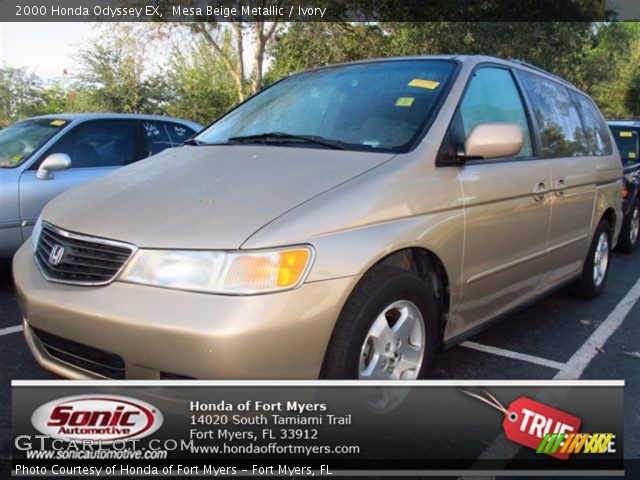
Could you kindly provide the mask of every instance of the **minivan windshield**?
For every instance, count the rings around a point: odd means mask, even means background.
[[[197,136],[191,145],[221,144],[270,144],[324,148],[397,152],[408,151],[428,124],[456,68],[456,63],[448,60],[421,59],[363,63],[325,68],[291,76],[266,89],[223,117]]]
[[[0,130],[0,168],[9,168],[18,166],[26,160],[36,150],[63,128],[69,121],[49,118],[47,119],[33,119],[20,122]]]
[[[619,127],[611,127],[612,132],[620,153],[621,158],[625,164],[635,164],[640,163],[640,143],[638,129]]]

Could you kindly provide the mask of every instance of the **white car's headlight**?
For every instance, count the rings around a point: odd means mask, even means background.
[[[313,260],[314,250],[307,245],[269,250],[254,250],[225,252],[221,251],[173,250],[139,250],[119,277],[120,281],[168,288],[201,292],[237,295],[245,295],[272,292],[296,288],[304,281],[309,271]]]
[[[35,224],[30,238],[31,244],[34,250],[35,250],[37,245],[42,228],[42,215],[40,215],[37,220]]]

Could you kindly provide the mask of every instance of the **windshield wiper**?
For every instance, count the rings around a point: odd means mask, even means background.
[[[196,139],[197,138],[189,138],[191,139],[187,139],[182,145],[196,146],[202,146],[211,145],[209,144],[201,141]]]
[[[269,133],[231,137],[227,140],[232,143],[236,142],[241,143],[245,142],[248,143],[260,141],[265,142],[283,143],[291,140],[319,145],[321,145],[328,148],[340,150],[347,150],[342,142],[326,139],[322,137],[309,135],[298,135],[280,132],[271,132]]]

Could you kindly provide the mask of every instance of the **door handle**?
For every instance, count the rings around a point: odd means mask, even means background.
[[[547,187],[545,182],[537,182],[534,187],[533,190],[533,196],[536,201],[543,201],[545,200],[548,193]]]
[[[559,178],[561,179],[556,180],[554,189],[556,196],[561,197],[565,195],[566,193],[566,184],[564,178]]]

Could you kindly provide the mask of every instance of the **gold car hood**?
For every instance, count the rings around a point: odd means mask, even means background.
[[[166,150],[160,154],[116,171],[95,181],[69,191],[53,200],[43,211],[44,220],[61,228],[76,232],[129,242],[141,247],[199,249],[236,249],[251,235],[266,224],[289,210],[337,185],[378,166],[393,157],[388,153],[356,152],[309,148],[270,146],[239,146],[188,146]]]

